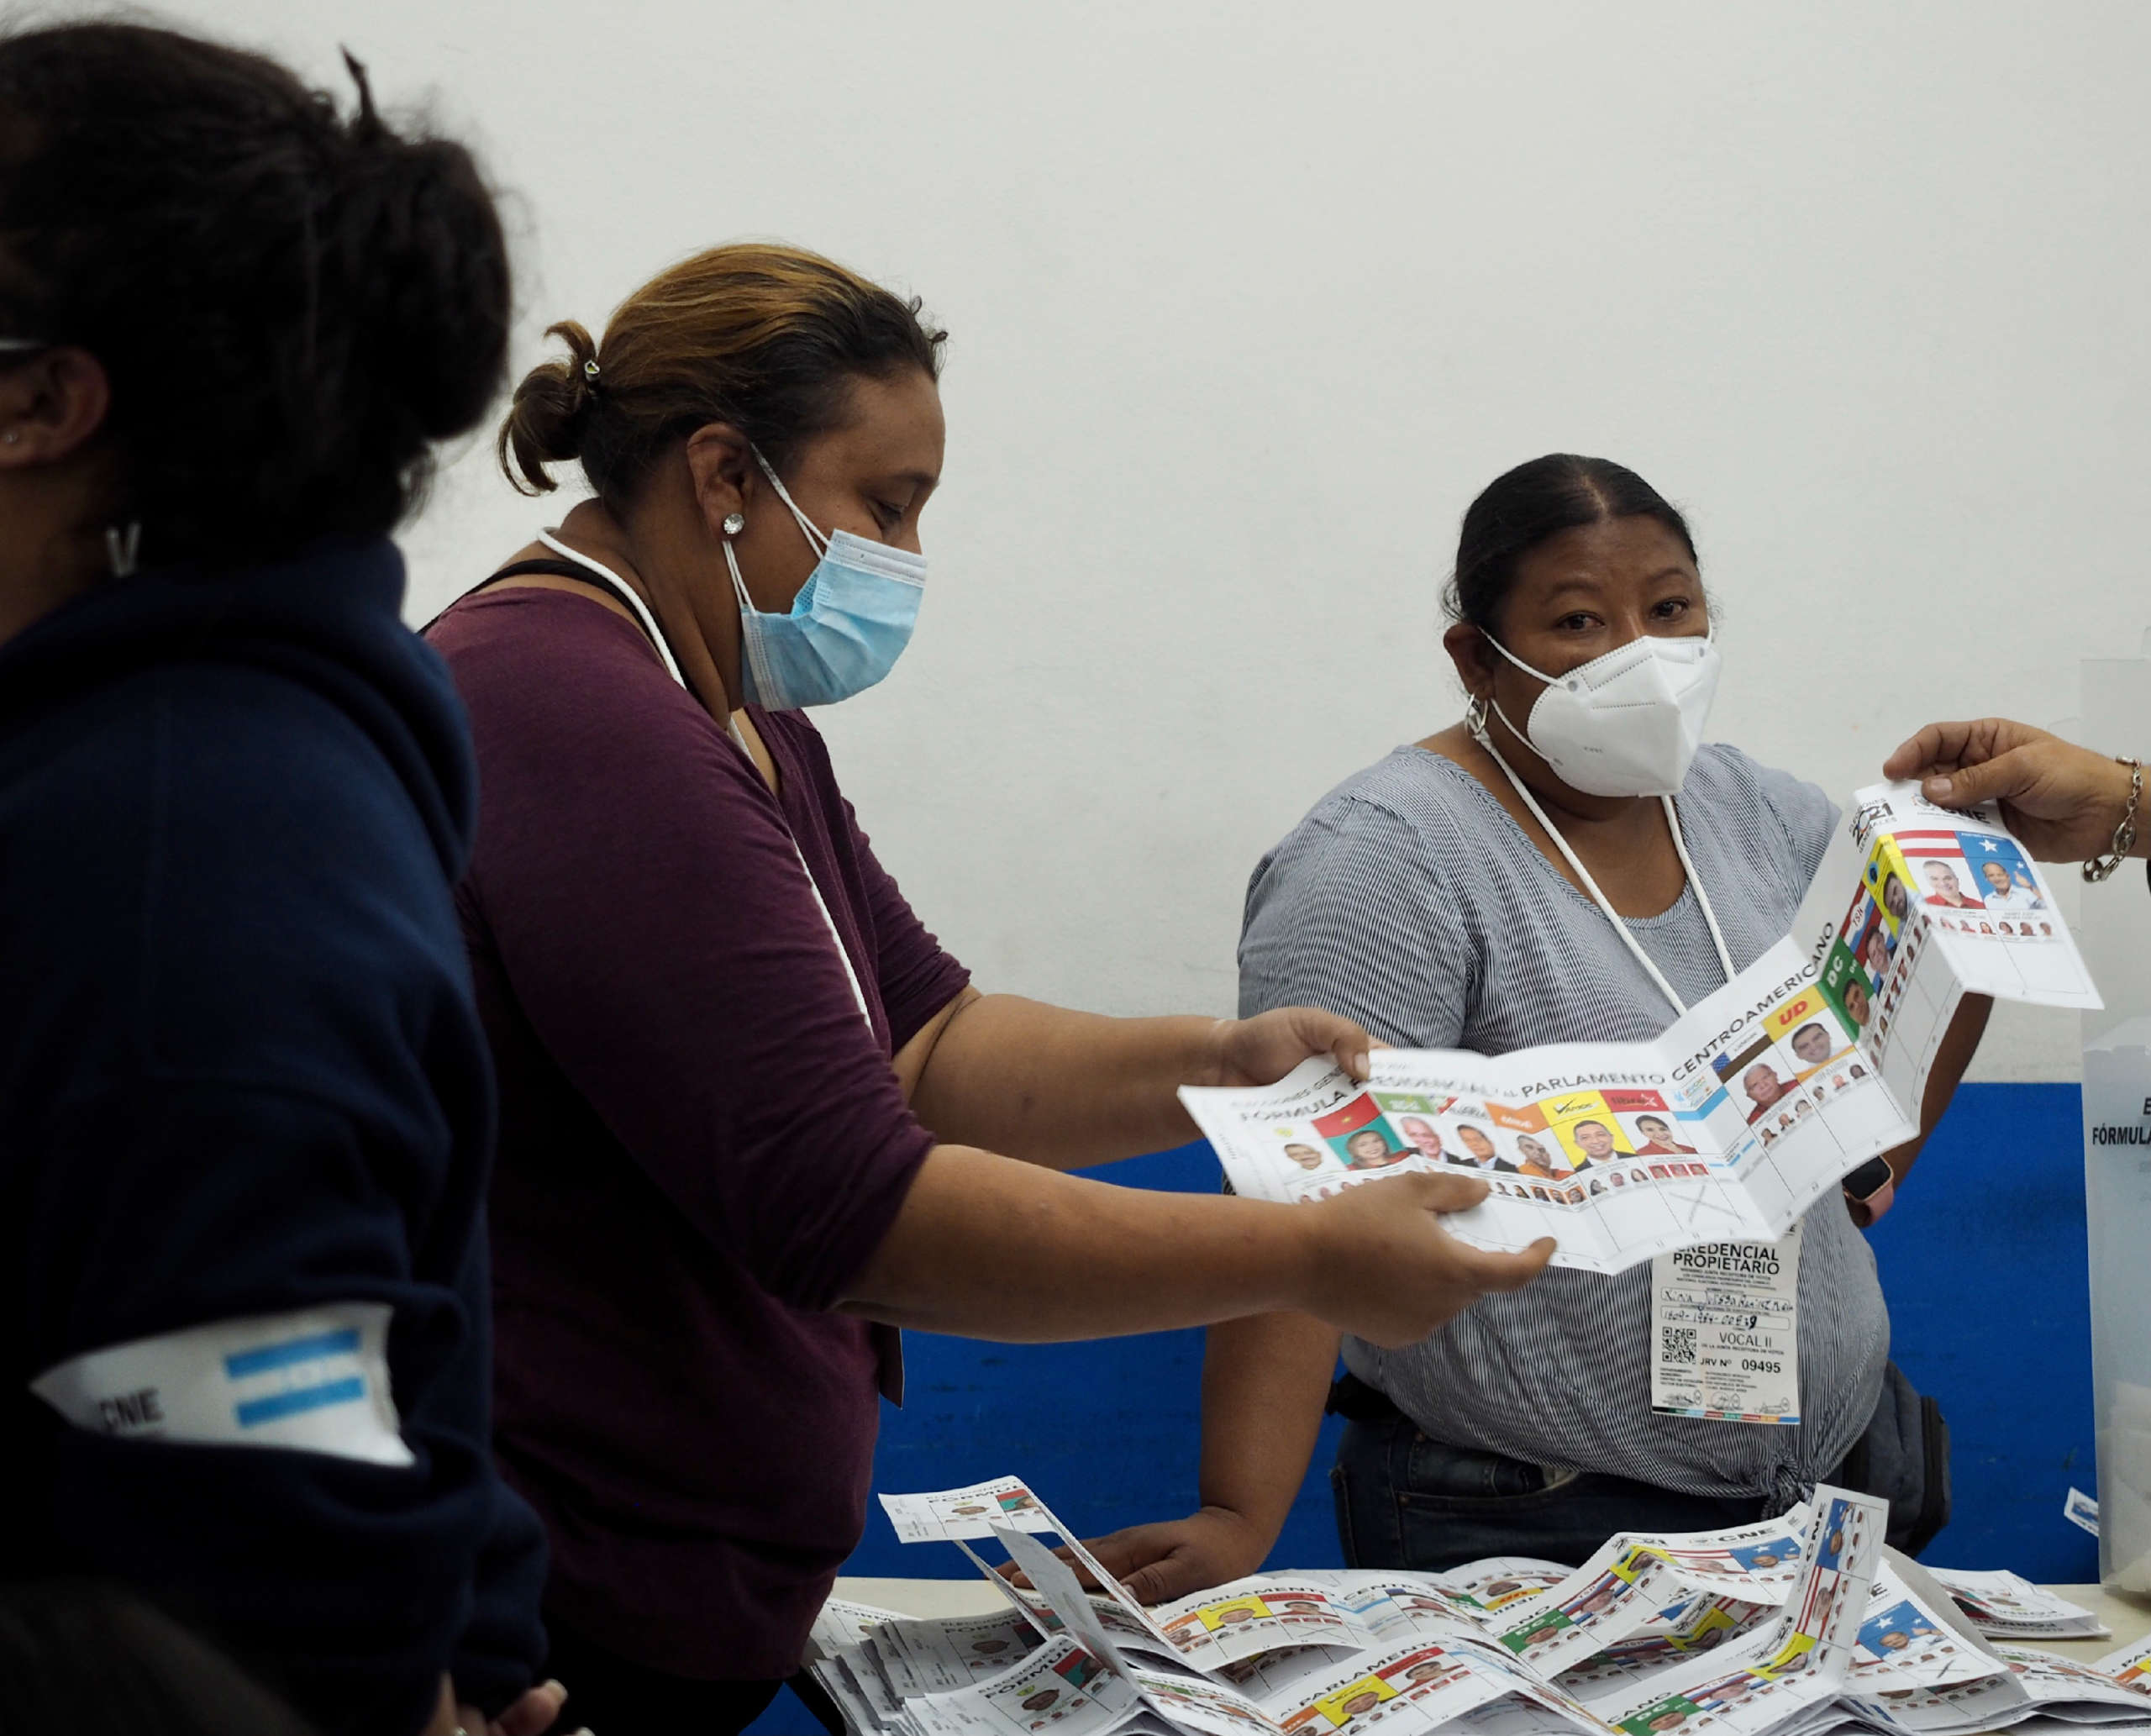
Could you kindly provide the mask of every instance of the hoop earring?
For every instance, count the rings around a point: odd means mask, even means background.
[[[116,525],[106,528],[105,540],[112,576],[116,578],[126,578],[134,575],[137,568],[142,528],[139,521],[130,521],[124,529]]]
[[[1486,722],[1489,708],[1487,700],[1482,697],[1474,697],[1468,702],[1465,719],[1468,732],[1475,737],[1483,737],[1486,733]]]

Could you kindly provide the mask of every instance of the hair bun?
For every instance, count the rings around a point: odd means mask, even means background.
[[[512,289],[503,231],[475,162],[459,144],[386,125],[355,61],[356,112],[266,58],[154,26],[90,21],[0,34],[0,255],[12,329],[60,334],[97,355],[113,384],[112,432],[125,477],[112,510],[144,524],[150,562],[278,555],[322,537],[385,535],[422,493],[434,441],[467,431],[483,418],[504,371]]]
[[[328,259],[353,302],[355,360],[372,372],[382,400],[394,406],[420,439],[439,439],[462,433],[481,419],[505,372],[511,280],[506,245],[492,200],[470,153],[452,140],[400,136],[376,114],[362,66],[345,55],[361,94],[359,112],[348,126],[323,222]]]
[[[561,339],[570,353],[565,360],[549,360],[533,368],[518,384],[498,437],[497,448],[501,463],[518,490],[533,495],[552,491],[556,486],[546,466],[579,460],[590,413],[602,385],[596,345],[587,330],[576,321],[560,321],[548,329],[546,337]]]
[[[670,267],[616,307],[604,329],[602,371],[588,332],[570,321],[550,328],[567,345],[567,359],[541,363],[522,381],[499,434],[498,458],[511,482],[529,494],[554,487],[547,466],[573,459],[607,508],[622,513],[697,426],[726,423],[782,475],[804,446],[844,422],[858,380],[893,378],[911,369],[938,380],[944,333],[922,320],[917,299],[908,301],[831,260],[799,248],[772,244],[740,244],[704,250]]]

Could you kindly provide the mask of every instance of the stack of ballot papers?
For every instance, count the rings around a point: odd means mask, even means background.
[[[1615,1536],[1580,1568],[1514,1558],[1482,1561],[1444,1574],[1322,1570],[1258,1575],[1150,1608],[1132,1598],[1021,1481],[1008,1476],[968,1488],[881,1498],[902,1540],[955,1542],[1006,1600],[997,1613],[928,1620],[832,1599],[815,1627],[809,1665],[858,1736],[1315,1736],[1453,1731],[1462,1736],[1817,1736],[1840,1730],[1952,1736],[2022,1725],[2050,1736],[2063,1724],[2151,1729],[2151,1642],[2088,1665],[1987,1637],[2097,1633],[2090,1615],[2006,1573],[1932,1574],[1884,1546],[1886,1503],[1827,1486],[1783,1518],[1714,1533]],[[982,1543],[1023,1576],[1018,1584],[973,1546]]]

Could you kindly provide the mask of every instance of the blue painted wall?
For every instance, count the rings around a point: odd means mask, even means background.
[[[1872,1234],[1891,1313],[1896,1359],[1917,1383],[1938,1398],[1952,1428],[1955,1517],[1925,1556],[1940,1566],[2006,1567],[2046,1583],[2083,1583],[2097,1579],[2096,1541],[2061,1519],[2062,1503],[2071,1484],[2092,1492],[2095,1481],[2080,1093],[2076,1086],[1989,1084],[1962,1086],[1897,1205]]]
[[[2068,1486],[2094,1486],[2080,1092],[2072,1086],[1985,1084],[1962,1087],[1896,1207],[1872,1235],[1893,1320],[1894,1355],[1917,1385],[1938,1397],[1952,1428],[1955,1518],[1926,1555],[1936,1565],[2009,1568],[2048,1583],[2096,1580],[2096,1544],[2059,1517]],[[1188,1511],[1194,1504],[1202,1334],[1190,1331],[1085,1344],[1028,1348],[910,1334],[907,1407],[885,1410],[876,1486],[892,1491],[936,1489],[1015,1471],[1086,1535]],[[1338,1565],[1325,1471],[1338,1423],[1329,1418],[1319,1455],[1272,1560],[1272,1566]],[[899,1546],[876,1507],[849,1573],[959,1577],[972,1570],[949,1545]],[[1200,1144],[1093,1172],[1122,1185],[1191,1192],[1214,1190],[1218,1170]],[[780,1705],[758,1729],[791,1729],[798,1720]]]

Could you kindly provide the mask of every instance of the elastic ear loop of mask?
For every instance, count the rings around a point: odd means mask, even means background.
[[[787,508],[808,541],[810,548],[818,559],[827,555],[831,539],[814,524],[792,499],[775,469],[758,449],[750,448],[756,461],[779,497]]]
[[[1467,715],[1467,728],[1499,766],[1635,958],[1678,1014],[1685,1015],[1689,1008],[1612,904],[1558,828],[1554,825],[1525,783],[1494,745],[1484,723],[1483,711],[1475,706]],[[1728,947],[1688,850],[1675,799],[1662,795],[1659,798],[1688,884],[1694,889],[1728,982],[1737,974]],[[1528,743],[1529,739],[1495,705],[1491,708],[1517,737]]]
[[[765,613],[756,609],[744,584],[730,536],[723,540],[723,551],[743,620],[742,644],[751,661],[757,687],[765,693],[774,692],[778,686],[764,657],[758,639],[744,630],[744,617]],[[818,530],[795,502],[773,467],[756,447],[749,448],[760,468],[798,524],[818,561],[827,557],[830,539]]]

